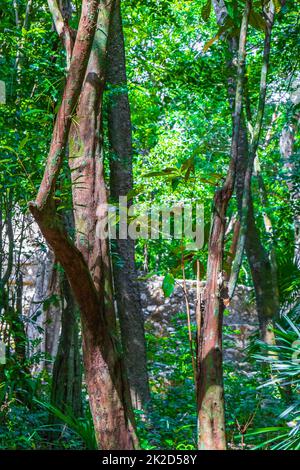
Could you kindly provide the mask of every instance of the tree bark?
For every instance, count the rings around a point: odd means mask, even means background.
[[[70,239],[62,221],[56,213],[54,194],[57,177],[62,164],[71,124],[71,118],[79,97],[84,79],[86,74],[85,87],[93,93],[99,82],[98,74],[86,73],[88,62],[92,63],[100,45],[96,40],[93,46],[93,54],[89,60],[96,29],[99,34],[101,30],[97,24],[98,10],[98,1],[83,1],[82,12],[62,102],[57,118],[43,180],[35,203],[30,203],[30,208],[43,234],[55,253],[56,258],[64,268],[80,310],[82,327],[84,369],[97,441],[100,448],[104,450],[121,449],[134,449],[137,445],[128,386],[123,370],[122,360],[119,353],[112,318],[107,316],[104,307],[104,287],[101,281],[103,275],[100,269],[101,252],[86,243],[86,234],[90,235],[89,231],[84,233],[84,238],[78,249]],[[106,16],[110,3],[101,3],[100,15]],[[97,159],[91,169],[93,180],[98,172],[99,164]],[[82,223],[84,228],[89,227],[89,221],[83,218]],[[97,185],[97,190],[103,191],[105,187]],[[76,205],[75,222],[79,220]],[[89,96],[85,92],[81,101]],[[83,209],[88,210],[83,199]],[[81,172],[87,168],[84,164]],[[92,114],[90,122],[94,123]]]
[[[204,298],[205,304],[198,343],[197,366],[198,371],[197,380],[198,423],[199,431],[198,447],[202,450],[222,450],[226,448],[223,377],[222,362],[222,329],[224,306],[224,298],[228,295],[225,288],[225,282],[226,276],[223,269],[224,242],[226,223],[226,211],[234,189],[238,148],[239,134],[241,118],[245,69],[246,44],[249,18],[251,7],[251,1],[247,1],[244,10],[240,32],[237,77],[231,155],[229,167],[224,185],[215,195],[211,229],[208,246],[207,277]]]
[[[28,344],[29,348],[28,353],[29,357],[37,353],[45,353],[45,341],[41,341],[41,333],[40,333],[45,326],[44,322],[43,305],[48,293],[51,276],[52,276],[54,260],[53,253],[48,249],[46,253],[39,250],[34,262],[38,265],[35,274],[35,291],[30,305],[29,314],[29,321],[27,325],[27,335],[29,340]],[[33,373],[40,369],[41,364],[35,364],[33,367]],[[42,365],[44,367],[44,361]]]
[[[11,327],[14,338],[15,348],[15,352],[18,359],[20,363],[24,366],[26,359],[26,351],[27,339],[25,331],[24,323],[22,318],[23,312],[22,298],[23,296],[23,277],[21,272],[16,279],[16,304],[12,316],[12,327]]]
[[[64,46],[66,52],[67,66],[67,70],[69,69],[71,61],[73,45],[73,37],[71,29],[69,25],[69,21],[71,17],[72,10],[71,5],[69,0],[48,0],[48,6],[53,18],[54,25],[57,32]]]
[[[261,70],[260,89],[257,110],[253,127],[253,132],[250,141],[247,162],[244,174],[244,180],[242,200],[240,207],[240,229],[235,258],[232,267],[232,274],[230,279],[228,288],[229,292],[229,298],[231,299],[234,293],[238,278],[244,252],[247,233],[248,209],[250,202],[251,184],[252,180],[253,166],[259,143],[264,114],[267,86],[267,79],[270,59],[271,39],[271,35],[275,17],[275,7],[272,1],[263,8],[266,26],[263,53],[263,61]]]
[[[51,274],[49,279],[49,283],[46,295],[44,299],[48,304],[47,308],[45,309],[43,304],[43,327],[44,331],[43,344],[43,350],[46,354],[44,366],[51,374],[53,367],[53,360],[49,361],[49,357],[53,359],[56,357],[58,347],[58,343],[60,335],[61,321],[61,303],[59,300],[60,296],[59,275],[53,254],[52,255],[52,261]]]
[[[89,1],[83,1],[82,12],[76,39],[72,54],[72,58],[62,99],[62,102],[58,112],[55,124],[51,143],[44,174],[35,202],[29,205],[35,208],[34,213],[37,210],[45,215],[48,208],[54,210],[54,201],[53,197],[56,185],[56,181],[65,153],[68,137],[73,115],[80,93],[86,70],[96,28],[99,2],[95,0]]]
[[[20,363],[24,366],[26,358],[26,337],[23,319],[22,317],[23,313],[22,297],[23,291],[23,281],[22,274],[20,270],[20,260],[16,255],[16,261],[14,255],[20,251],[23,243],[23,223],[21,231],[19,251],[15,245],[14,221],[13,214],[13,192],[9,190],[6,196],[0,198],[0,313],[5,330],[4,339],[12,337],[14,342],[14,348],[16,356]],[[14,276],[15,288],[13,291],[10,284]]]
[[[132,138],[130,108],[128,96],[126,72],[125,51],[120,4],[120,0],[116,0],[113,12],[108,43],[108,67],[107,71],[108,101],[108,133],[110,148],[110,184],[111,196],[114,202],[118,203],[120,196],[126,196],[133,189],[132,162]],[[120,322],[122,343],[130,387],[133,406],[138,409],[143,409],[150,399],[147,369],[144,323],[140,300],[140,296],[135,265],[135,241],[129,238],[125,240],[118,238],[116,242],[116,251],[117,261],[114,265],[113,271],[118,313]]]

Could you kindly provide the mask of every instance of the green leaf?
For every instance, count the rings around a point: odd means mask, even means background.
[[[222,35],[224,33],[230,30],[234,25],[232,20],[230,19],[232,18],[227,18],[225,24],[219,28],[219,29],[216,35],[207,42],[206,43],[203,48],[203,51],[204,53],[210,48],[212,44],[218,40]]]
[[[145,190],[145,186],[143,185],[137,185],[136,187],[130,190],[127,194],[127,199],[129,200],[136,196],[140,194]]]
[[[17,153],[12,147],[6,146],[1,145],[0,148],[1,149],[7,150],[14,153],[14,154],[18,154]]]
[[[23,149],[27,143],[29,139],[29,137],[27,136],[24,138],[23,138],[19,145],[19,151]]]
[[[164,176],[169,175],[173,173],[173,174],[178,172],[179,171],[175,168],[165,168],[165,169],[158,171],[156,171],[144,174],[144,177]]]
[[[162,287],[165,297],[171,297],[169,296],[173,293],[175,286],[175,281],[174,276],[170,273],[168,273],[165,277],[162,284]]]

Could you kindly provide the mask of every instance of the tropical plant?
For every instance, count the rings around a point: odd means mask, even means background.
[[[278,387],[286,393],[287,407],[279,416],[281,424],[275,426],[260,428],[248,434],[248,436],[267,435],[267,439],[254,447],[254,449],[269,448],[273,450],[300,450],[300,340],[299,317],[297,322],[292,320],[285,314],[275,329],[276,340],[276,344],[271,346],[259,341],[262,353],[253,355],[261,364],[265,364],[269,366],[271,370],[271,378],[260,387],[267,387],[271,385]],[[295,314],[295,310],[299,313],[300,304],[298,304],[291,313]]]
[[[64,413],[56,407],[46,402],[42,402],[36,399],[34,401],[43,408],[53,415],[65,425],[72,431],[82,440],[85,445],[86,449],[92,450],[96,450],[97,446],[94,429],[92,418],[89,412],[84,418],[78,418],[74,417],[71,413]]]

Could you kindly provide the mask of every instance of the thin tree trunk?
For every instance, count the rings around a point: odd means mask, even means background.
[[[222,450],[226,448],[223,377],[222,362],[222,329],[224,306],[225,288],[225,276],[223,270],[224,241],[226,224],[226,211],[234,189],[236,169],[238,154],[238,145],[242,106],[245,69],[246,44],[249,18],[251,7],[251,1],[247,1],[243,15],[240,33],[236,92],[231,157],[226,179],[224,185],[215,195],[211,229],[208,246],[207,278],[204,298],[205,304],[198,347],[197,363],[198,367],[197,388],[198,416],[199,437],[198,444],[200,450]]]
[[[81,394],[82,384],[82,372],[80,352],[79,331],[79,327],[78,323],[79,319],[77,308],[74,299],[69,283],[63,273],[60,284],[62,297],[62,307],[61,330],[57,354],[54,362],[52,383],[51,396],[51,403],[65,413],[71,412],[73,416],[82,416],[82,398]]]
[[[235,290],[242,261],[245,245],[247,233],[248,211],[250,200],[251,186],[254,161],[259,143],[264,114],[267,86],[267,78],[269,67],[271,43],[271,36],[275,15],[275,7],[271,0],[268,5],[263,8],[266,21],[266,29],[264,43],[263,60],[261,72],[260,89],[257,110],[253,127],[253,133],[250,140],[246,169],[245,168],[242,202],[240,206],[240,226],[239,239],[237,244],[236,255],[232,267],[232,274],[230,279],[228,288],[229,292],[229,298],[231,299]]]
[[[26,347],[27,339],[25,331],[24,323],[22,318],[23,310],[22,302],[23,292],[23,277],[21,272],[16,279],[16,303],[12,318],[12,323],[11,327],[15,345],[15,352],[18,359],[21,364],[24,365],[26,360]]]
[[[64,46],[66,52],[67,66],[67,70],[69,69],[71,61],[73,46],[73,37],[71,29],[69,25],[69,21],[71,17],[72,10],[71,5],[69,0],[48,0],[48,6],[53,18],[53,21],[57,32]]]
[[[126,196],[133,189],[132,164],[132,145],[130,109],[127,86],[124,42],[120,4],[120,0],[116,0],[113,12],[108,43],[108,58],[107,81],[109,97],[108,102],[108,132],[110,148],[110,187],[112,199],[118,204],[119,196]],[[140,296],[135,265],[135,241],[129,238],[124,240],[119,238],[116,242],[116,254],[118,259],[114,266],[114,275],[118,314],[120,321],[122,344],[130,387],[133,406],[138,409],[143,409],[150,399],[147,369],[144,323],[140,300]]]
[[[267,252],[262,244],[259,230],[256,224],[251,189],[250,191],[249,198],[247,228],[247,234],[245,242],[245,246],[246,254],[248,259],[254,286],[261,339],[268,344],[274,344],[273,322],[278,313],[279,305],[277,282],[273,275],[273,271],[269,256]],[[239,154],[237,166],[237,178],[236,183],[237,199],[239,212],[241,215],[244,187],[244,178],[246,169],[248,153],[248,146],[246,130],[243,122],[241,128],[239,146]]]
[[[27,335],[29,340],[28,345],[28,355],[30,357],[36,353],[45,353],[45,341],[40,341],[40,332],[45,326],[45,320],[43,312],[43,306],[49,290],[49,285],[53,270],[54,258],[53,253],[48,249],[46,253],[39,251],[37,256],[34,261],[36,265],[35,280],[35,288],[29,311],[29,321],[27,325]],[[40,364],[35,364],[33,367],[33,372],[40,369]],[[44,361],[42,365],[44,367]]]

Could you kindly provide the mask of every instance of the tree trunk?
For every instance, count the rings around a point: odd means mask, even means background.
[[[242,201],[239,207],[240,217],[240,229],[235,258],[232,267],[232,274],[228,284],[229,296],[230,300],[234,293],[238,278],[242,262],[247,235],[248,223],[248,212],[250,204],[251,186],[254,162],[259,144],[264,114],[266,98],[267,84],[267,80],[269,68],[272,30],[274,24],[275,14],[275,8],[272,2],[270,2],[262,7],[265,20],[265,32],[263,54],[259,92],[257,108],[253,122],[252,121],[250,106],[246,107],[248,111],[247,117],[253,128],[249,142],[249,149],[247,157],[247,164],[245,169],[243,189]],[[246,93],[246,102],[248,97]]]
[[[29,320],[27,327],[28,344],[29,348],[28,355],[31,356],[37,352],[45,353],[45,341],[41,339],[41,330],[45,328],[45,318],[43,310],[43,304],[48,295],[50,280],[52,276],[53,272],[54,256],[50,249],[45,252],[39,251],[37,256],[34,261],[37,266],[35,274],[35,291],[30,305],[29,314]],[[41,365],[35,365],[33,370],[39,369]],[[37,344],[36,340],[40,340]],[[32,344],[36,344],[33,348]],[[44,362],[42,366],[43,368]]]
[[[63,273],[61,280],[62,307],[61,330],[57,354],[54,362],[52,383],[51,396],[51,403],[65,413],[71,412],[73,416],[82,416],[82,398],[81,394],[82,384],[82,373],[80,352],[79,331],[77,309],[69,283]]]
[[[107,38],[110,20],[111,2],[102,8],[98,17],[98,26],[89,60],[85,78],[76,112],[75,123],[71,126],[69,142],[69,163],[72,180],[72,191],[76,237],[76,244],[88,266],[100,299],[102,299],[107,318],[111,320],[113,329],[115,326],[115,316],[113,300],[109,239],[102,239],[97,232],[98,225],[101,221],[101,217],[105,215],[101,208],[107,204],[108,200],[104,174],[103,151],[102,112],[102,103],[106,72],[106,54]]]
[[[30,209],[38,223],[43,234],[55,253],[56,258],[64,268],[80,310],[82,327],[83,355],[86,381],[97,441],[100,448],[104,450],[136,448],[137,443],[127,381],[123,373],[123,365],[118,349],[113,315],[107,314],[106,305],[103,266],[102,240],[96,239],[93,232],[95,224],[97,205],[106,189],[100,180],[101,160],[92,157],[101,153],[100,141],[93,138],[99,135],[99,113],[87,114],[96,108],[96,104],[100,107],[98,88],[102,80],[102,70],[99,74],[91,68],[87,72],[87,65],[98,67],[98,54],[106,51],[106,44],[96,38],[92,48],[97,25],[97,34],[106,37],[103,22],[108,22],[111,3],[101,3],[99,16],[102,22],[97,24],[98,2],[85,0],[83,4],[81,16],[62,102],[57,118],[45,172],[36,201],[30,204]],[[80,136],[83,141],[85,154],[93,156],[85,161],[79,157],[77,167],[83,177],[79,185],[86,184],[86,193],[77,192],[80,188],[73,183],[72,189],[74,204],[76,229],[80,223],[83,239],[78,232],[78,249],[71,241],[61,219],[56,212],[54,195],[56,180],[62,164],[71,124],[72,113],[78,101],[84,79],[86,78],[79,106],[85,101],[87,120],[81,112],[82,121],[79,127]],[[90,237],[98,242],[92,245],[88,243]],[[81,216],[79,212],[79,203],[83,211]],[[95,98],[93,104],[89,106],[90,100]],[[94,129],[90,139],[88,133]]]
[[[299,164],[293,155],[294,153],[295,136],[300,120],[300,114],[296,111],[294,114],[293,118],[283,130],[280,139],[280,150],[286,172],[291,201],[294,209],[294,234],[295,240],[294,257],[295,263],[300,270],[300,196],[299,183],[296,182],[299,169]]]
[[[226,223],[226,211],[234,189],[236,170],[236,165],[238,157],[238,145],[242,110],[245,69],[246,45],[249,19],[251,7],[251,0],[245,3],[240,32],[234,116],[231,152],[231,157],[225,181],[222,188],[215,194],[211,230],[209,238],[208,247],[207,277],[204,298],[205,303],[198,343],[197,366],[197,394],[199,435],[198,446],[200,450],[226,450],[224,400],[222,358],[222,329],[224,306],[224,300],[228,295],[226,287],[226,275],[223,269],[224,243]]]
[[[107,81],[109,97],[108,102],[108,133],[110,148],[110,184],[111,196],[114,202],[118,203],[120,196],[126,196],[133,188],[132,165],[132,145],[130,109],[127,86],[125,55],[122,21],[120,6],[120,0],[116,0],[113,12],[108,43],[108,58]],[[117,261],[114,265],[114,275],[118,314],[120,322],[122,343],[130,387],[133,406],[138,409],[143,409],[150,399],[147,369],[144,323],[140,300],[140,296],[135,265],[135,241],[129,238],[124,240],[119,238],[116,242],[116,251]]]
[[[260,333],[262,340],[268,344],[274,344],[275,339],[273,331],[273,322],[278,313],[279,307],[279,303],[277,281],[274,277],[270,258],[261,241],[259,230],[256,224],[252,196],[251,190],[250,192],[247,225],[247,232],[245,246],[246,254],[248,259],[254,286],[257,310],[260,329]],[[248,146],[247,135],[244,123],[242,123],[240,132],[239,145],[239,153],[238,157],[236,186],[237,198],[239,212],[241,215],[244,186],[244,178],[247,164],[248,152]]]
[[[56,356],[57,352],[61,326],[61,309],[60,296],[59,275],[53,254],[51,252],[52,260],[53,260],[52,265],[51,274],[49,279],[49,283],[46,295],[43,300],[48,303],[47,308],[43,309],[43,327],[44,331],[43,346],[43,350],[46,354],[44,366],[48,371],[51,374],[53,367],[53,361]]]
[[[11,327],[15,345],[15,352],[18,359],[21,364],[24,365],[26,360],[27,338],[25,330],[24,323],[22,318],[23,312],[23,305],[22,301],[23,297],[23,277],[20,271],[16,280],[16,304],[13,310],[12,323]]]
[[[79,312],[69,283],[64,272],[60,275],[57,271],[57,286],[60,299],[61,317],[61,331],[53,369],[51,396],[51,403],[64,412],[71,412],[73,416],[77,417],[82,415],[82,375],[81,356],[80,352],[81,348],[81,342],[79,336]],[[74,228],[74,222],[72,214],[65,213],[64,218],[69,234]]]

